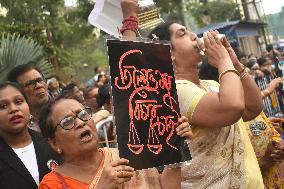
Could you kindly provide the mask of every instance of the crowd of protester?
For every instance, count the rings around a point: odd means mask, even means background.
[[[94,69],[95,75],[84,83],[72,82],[63,84],[57,76],[46,79],[42,73],[36,66],[36,61],[14,67],[7,75],[7,80],[0,83],[0,189],[77,189],[81,188],[100,189],[130,188],[139,189],[176,189],[180,188],[191,189],[263,189],[284,189],[284,121],[283,74],[280,62],[284,60],[284,52],[280,52],[269,45],[260,57],[245,54],[238,49],[233,49],[227,39],[218,39],[216,31],[204,32],[204,44],[199,40],[195,34],[176,22],[167,22],[155,27],[149,35],[150,39],[154,36],[160,40],[170,40],[172,48],[171,56],[175,69],[176,82],[181,114],[176,130],[179,137],[185,137],[192,159],[190,163],[177,167],[165,166],[161,171],[155,168],[137,171],[130,167],[128,159],[120,159],[116,143],[115,126],[113,122],[110,89],[110,77],[107,71],[98,66]],[[133,40],[136,36],[137,26],[137,0],[122,0],[121,4],[124,20],[123,25],[120,31],[123,36]]]

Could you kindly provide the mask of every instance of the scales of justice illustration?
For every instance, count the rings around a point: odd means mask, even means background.
[[[107,38],[106,42],[111,80],[111,93],[115,126],[120,157],[128,159],[132,167],[136,170],[178,163],[182,161],[180,148],[184,142],[177,134],[175,130],[180,116],[178,101],[169,43],[145,40],[145,38],[151,30],[164,21],[160,18],[159,11],[153,0],[138,0],[139,9],[138,14],[138,37],[136,41],[127,41],[127,39],[122,39],[118,28],[122,26],[123,17],[120,4],[122,0],[97,0],[95,5],[88,19],[89,23],[102,30],[111,36]]]

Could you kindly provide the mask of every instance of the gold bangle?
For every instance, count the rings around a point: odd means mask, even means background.
[[[231,72],[232,72],[238,75],[239,77],[239,72],[235,69],[230,69],[226,70],[220,73],[219,78],[219,82],[221,79],[226,73]]]
[[[246,71],[246,65],[245,67],[242,63],[241,65],[242,69],[239,73],[241,74]]]
[[[240,75],[240,80],[242,80],[247,74],[246,70],[243,75],[242,73],[241,77]]]

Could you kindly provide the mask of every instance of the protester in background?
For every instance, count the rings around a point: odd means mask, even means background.
[[[105,141],[106,137],[105,136],[104,130],[104,126],[107,132],[108,140],[113,140],[115,137],[115,133],[113,124],[112,119],[113,121],[113,117],[110,113],[109,115],[105,117],[106,118],[97,123],[96,127],[97,127],[99,138],[104,141]],[[101,87],[100,87],[98,91],[98,95],[96,99],[99,109],[110,112],[112,111],[111,103],[110,98],[111,100],[110,93],[110,84],[106,83],[108,84],[105,84]]]
[[[256,55],[255,57],[253,54],[250,54],[248,57],[248,62],[246,66],[250,75],[251,75],[253,79],[259,78],[263,78],[264,77],[264,73],[260,70],[259,64],[258,66]]]
[[[35,66],[35,62],[30,62],[27,64],[19,65],[14,68],[9,72],[7,77],[9,81],[19,83],[23,89],[24,92],[27,97],[27,100],[30,108],[31,114],[31,119],[28,127],[36,131],[40,132],[40,129],[38,125],[38,118],[41,107],[48,102],[49,98],[48,97],[48,92],[47,88],[46,81],[41,71]]]
[[[101,87],[100,87],[98,91],[98,95],[96,99],[98,105],[100,109],[104,109],[110,112],[111,112],[110,90],[110,84],[106,83],[108,84],[105,84]]]
[[[61,91],[61,89],[59,87],[59,83],[55,77],[53,77],[47,80],[48,93],[49,91],[49,97],[53,99],[59,95]]]
[[[94,77],[93,77],[87,81],[86,86],[91,86],[95,85],[98,81],[99,74],[100,75],[101,75],[105,74],[103,70],[100,66],[96,66],[94,70],[95,72],[95,73]]]
[[[256,62],[257,64],[257,58],[254,54],[250,54],[248,57],[248,61],[246,67],[252,67]]]
[[[272,79],[265,89],[261,91],[263,92],[261,93],[263,98],[264,98],[270,95],[277,90],[277,89],[282,81],[282,79],[280,78],[274,78],[276,79]]]
[[[104,127],[105,127],[107,135],[107,139],[109,140],[113,140],[115,136],[114,135],[113,124],[112,119],[113,121],[113,117],[108,110],[103,109],[99,108],[98,104],[97,103],[97,99],[99,95],[99,88],[97,87],[91,86],[93,87],[87,87],[84,91],[84,97],[86,101],[86,106],[90,107],[95,115],[95,117],[99,117],[98,118],[96,126],[98,133],[98,134],[100,141],[105,141],[106,139],[103,126]],[[100,102],[100,99],[99,102],[103,104],[103,102]],[[103,97],[99,97],[99,98],[103,98],[104,99]]]
[[[120,159],[117,148],[99,148],[94,119],[92,119],[92,113],[90,108],[85,107],[78,101],[74,99],[67,99],[63,96],[58,98],[43,108],[40,118],[40,124],[43,131],[43,135],[48,138],[49,143],[56,152],[61,155],[64,160],[63,164],[47,175],[40,184],[39,189],[52,189],[71,188],[84,188],[97,189],[101,188],[108,189],[128,188],[134,189],[139,188],[148,189],[153,188],[157,189],[164,188],[180,188],[180,168],[166,169],[160,176],[155,168],[134,172],[134,169],[128,165],[129,161],[125,159]],[[186,118],[182,117],[179,124],[177,134],[188,139],[193,136]]]
[[[98,82],[98,79],[99,75],[105,74],[104,73],[103,69],[99,66],[96,66],[94,70],[95,72],[94,81],[97,82]]]
[[[242,65],[247,66],[248,62],[248,59],[245,53],[239,49],[236,49],[235,52],[238,59]]]
[[[248,67],[246,68],[249,68],[249,73],[254,80],[258,78],[261,79],[265,78],[264,77],[264,73],[260,70],[260,67],[258,63],[254,63],[253,65],[248,64]]]
[[[80,102],[80,103],[84,104],[86,103],[84,98],[82,90],[80,90],[78,86],[74,83],[71,83],[67,85],[62,89],[62,95],[68,97],[76,97]]]
[[[259,65],[262,72],[266,75],[268,75],[274,78],[275,76],[276,78],[276,75],[274,71],[274,67],[272,66],[273,62],[271,58],[269,57],[262,57],[264,58],[259,58],[257,61]]]
[[[84,98],[86,102],[86,105],[91,108],[93,112],[97,112],[100,108],[98,106],[96,98],[97,98],[98,94],[99,88],[95,86],[88,86],[90,87],[86,87],[83,91]]]
[[[272,67],[273,67],[275,71],[276,77],[280,77],[284,76],[282,74],[282,70],[279,69],[279,64],[278,66],[280,56],[280,52],[278,50],[274,49],[273,45],[272,44],[268,44],[270,45],[267,45],[266,49],[268,53],[268,54],[267,58],[268,57],[271,59],[272,63]]]
[[[187,116],[193,128],[194,138],[189,144],[191,154],[193,158],[190,165],[182,167],[183,187],[186,188],[202,189],[209,188],[236,188],[247,189],[264,188],[262,178],[257,160],[241,117],[245,120],[251,120],[260,113],[262,108],[260,91],[253,80],[249,76],[245,70],[243,65],[238,61],[236,56],[230,45],[226,39],[221,42],[217,36],[217,32],[210,31],[204,33],[205,49],[205,53],[210,64],[218,68],[219,74],[220,87],[216,82],[199,81],[197,66],[201,60],[201,53],[200,42],[195,34],[177,23],[172,22],[162,24],[153,30],[149,35],[152,39],[154,36],[160,40],[167,40],[171,42],[171,50],[173,63],[175,67],[177,88],[181,114]],[[138,9],[136,0],[123,0],[121,5],[123,12],[124,24],[121,30],[123,35],[135,39],[137,28],[136,18]],[[220,91],[216,91],[219,87]]]
[[[264,112],[265,113],[267,117],[273,117],[278,114],[281,114],[280,117],[283,117],[283,113],[281,113],[281,106],[283,107],[282,95],[279,90],[278,87],[281,81],[281,79],[279,78],[275,78],[275,74],[272,68],[272,62],[271,58],[267,57],[265,58],[260,58],[258,59],[258,63],[260,66],[260,70],[264,73],[264,77],[262,78],[256,78],[255,80],[259,88],[261,89],[263,98]]]
[[[0,84],[0,160],[0,189],[37,189],[40,181],[42,180],[43,176],[49,172],[48,163],[59,164],[58,157],[50,147],[45,139],[38,133],[28,128],[30,116],[30,112],[25,93],[18,84],[9,82],[4,82]]]
[[[100,87],[107,83],[107,76],[104,74],[100,74],[98,77],[98,79],[97,86]]]

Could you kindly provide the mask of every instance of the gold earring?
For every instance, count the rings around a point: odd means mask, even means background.
[[[171,56],[171,59],[174,64],[175,61],[175,57],[173,56]]]
[[[58,148],[57,151],[58,154],[61,154],[62,153],[61,149]]]

